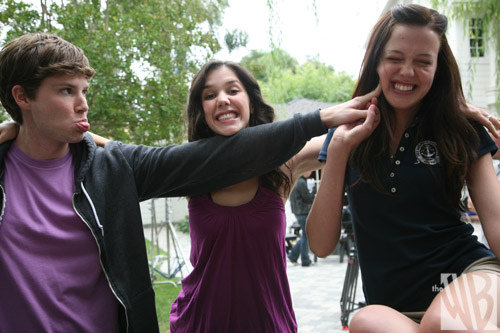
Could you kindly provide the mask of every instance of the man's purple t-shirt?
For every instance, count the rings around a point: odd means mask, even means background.
[[[117,302],[107,282],[100,264],[98,246],[89,229],[73,209],[72,197],[75,190],[74,179],[74,167],[70,151],[63,157],[52,160],[35,160],[21,151],[17,146],[13,143],[5,160],[5,211],[0,221],[0,332],[117,332]]]

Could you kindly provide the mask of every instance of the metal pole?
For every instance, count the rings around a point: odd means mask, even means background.
[[[149,250],[150,256],[150,263],[151,261],[150,268],[150,275],[153,281],[155,279],[154,268],[154,225],[156,224],[156,220],[154,202],[153,200],[150,200],[150,206],[151,222],[150,229],[151,227],[150,246],[150,252]]]
[[[167,260],[168,267],[167,272],[169,277],[172,273],[171,272],[171,265],[172,261],[171,252],[171,244],[170,240],[171,240],[169,228],[167,226],[166,230]],[[165,223],[168,223],[169,217],[169,209],[168,198],[165,198],[165,217],[167,222]]]

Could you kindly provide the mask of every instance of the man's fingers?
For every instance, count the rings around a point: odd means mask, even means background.
[[[488,118],[489,122],[490,121],[489,127],[488,125],[487,127],[491,134],[492,133],[495,138],[500,138],[500,132],[499,134],[500,128],[500,120],[496,117],[493,116]]]
[[[480,114],[482,118],[481,122],[495,138],[499,138],[500,136],[499,129],[500,131],[500,120],[496,117],[481,109]],[[468,103],[468,105],[471,110],[471,107]]]
[[[356,98],[361,105],[363,106],[367,103],[373,102],[372,101],[372,99],[377,97],[381,94],[382,90],[380,84],[378,84],[376,88],[370,92],[364,95],[356,97]]]
[[[370,101],[373,97],[377,97],[381,94],[382,90],[380,83],[379,83],[376,88],[369,93],[365,95],[363,96],[366,96]]]

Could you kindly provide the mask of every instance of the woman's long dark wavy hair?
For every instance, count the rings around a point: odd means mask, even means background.
[[[461,83],[459,69],[446,38],[447,18],[436,11],[419,5],[412,4],[408,5],[397,5],[379,19],[371,32],[357,85],[354,92],[353,97],[363,95],[373,90],[379,82],[379,77],[377,71],[386,44],[390,38],[395,25],[399,24],[411,26],[428,27],[440,37],[440,48],[437,61],[437,67],[433,83],[429,91],[423,99],[420,105],[418,114],[419,122],[416,139],[421,141],[425,136],[432,135],[435,139],[439,149],[444,196],[452,206],[458,209],[463,209],[461,202],[461,191],[471,165],[477,156],[476,151],[478,144],[478,135],[461,110],[466,106]],[[372,135],[355,149],[351,157],[351,161],[360,173],[360,181],[369,183],[376,189],[388,195],[377,175],[376,167],[384,156],[388,155],[394,121],[394,111],[382,94],[379,98],[379,108],[381,112],[381,122]]]
[[[249,127],[273,122],[275,116],[274,109],[264,101],[257,81],[249,71],[237,63],[225,61],[212,60],[205,64],[193,78],[189,94],[188,103],[186,109],[186,113],[188,128],[188,141],[193,141],[214,136],[216,133],[211,130],[207,124],[202,104],[202,93],[205,86],[207,77],[212,71],[222,67],[226,67],[232,70],[244,87],[249,97],[251,114],[250,113]],[[279,195],[288,195],[290,191],[290,182],[288,177],[278,168],[265,174],[260,177],[262,185]]]

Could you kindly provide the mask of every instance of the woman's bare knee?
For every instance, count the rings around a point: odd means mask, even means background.
[[[418,325],[401,313],[389,307],[381,305],[370,305],[359,310],[354,317],[353,317],[349,326],[349,331],[356,333],[374,333],[385,332],[383,333],[398,332],[418,332]]]

